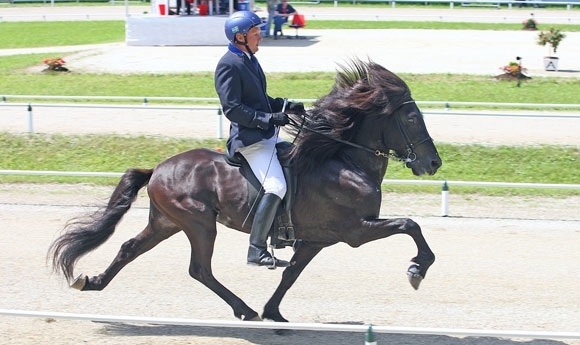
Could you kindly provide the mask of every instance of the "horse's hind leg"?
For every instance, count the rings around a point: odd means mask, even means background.
[[[191,221],[184,230],[190,242],[191,248],[191,256],[189,270],[190,276],[203,284],[225,301],[233,310],[235,317],[241,319],[248,321],[257,321],[261,320],[257,312],[252,309],[242,300],[219,282],[213,275],[211,265],[211,259],[213,254],[215,239],[217,234],[215,222],[215,216],[211,222],[209,219],[203,220]]]
[[[134,260],[139,256],[153,248],[159,243],[180,231],[178,227],[171,223],[166,219],[162,220],[153,216],[157,212],[152,208],[150,216],[150,222],[143,231],[133,238],[123,243],[116,257],[105,271],[97,276],[89,277],[82,275],[78,277],[71,287],[84,291],[104,289],[121,270],[121,269]]]

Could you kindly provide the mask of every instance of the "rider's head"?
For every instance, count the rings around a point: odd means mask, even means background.
[[[260,35],[260,28],[264,25],[259,17],[255,13],[248,11],[239,11],[232,14],[225,22],[225,33],[227,38],[231,43],[243,45],[248,51],[251,54],[256,53],[258,41],[255,46],[250,48],[248,44],[253,38],[248,36],[254,34],[255,38]]]

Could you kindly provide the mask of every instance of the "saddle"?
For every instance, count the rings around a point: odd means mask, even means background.
[[[276,217],[269,232],[270,236],[270,244],[273,248],[278,249],[288,246],[295,246],[296,240],[291,217],[291,210],[294,203],[297,187],[297,178],[290,160],[285,158],[285,153],[291,149],[293,145],[287,142],[281,142],[276,145],[278,158],[282,167],[287,186],[287,191],[285,196],[277,211]],[[254,174],[245,158],[240,153],[235,153],[233,158],[226,154],[226,160],[229,165],[240,168],[240,172],[245,178],[248,191],[248,198],[247,202],[253,214],[255,212],[252,206],[256,206],[264,194],[261,183]]]

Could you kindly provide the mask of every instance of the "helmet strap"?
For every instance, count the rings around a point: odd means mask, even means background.
[[[254,55],[254,51],[253,53],[250,48],[246,42],[244,45],[249,54],[252,56]]]
[[[243,44],[249,54],[252,56],[255,54],[250,48],[248,44],[247,37],[247,35],[245,34],[243,34],[244,39],[243,43],[242,41],[238,41],[237,38],[235,39],[236,43]]]

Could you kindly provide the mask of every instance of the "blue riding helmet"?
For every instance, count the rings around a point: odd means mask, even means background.
[[[253,27],[260,27],[264,25],[261,20],[259,16],[252,12],[248,11],[239,11],[234,13],[226,20],[225,25],[225,33],[228,40],[233,43],[237,43],[235,37],[237,33],[241,33],[245,36]]]

